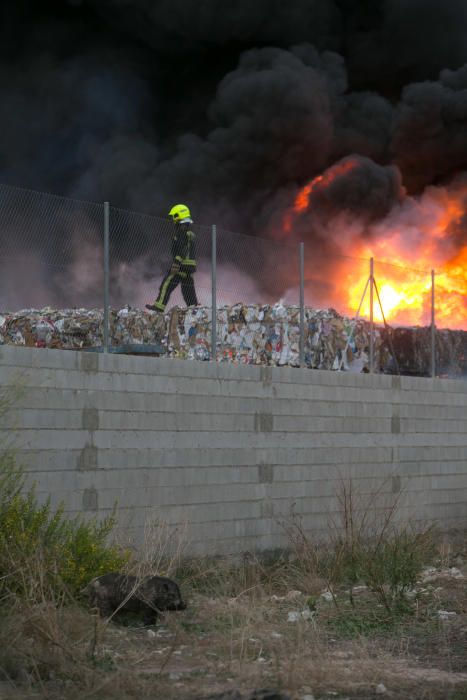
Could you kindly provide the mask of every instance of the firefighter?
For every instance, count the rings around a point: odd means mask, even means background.
[[[198,302],[194,284],[193,275],[196,270],[195,235],[191,228],[193,223],[189,208],[185,205],[179,204],[172,207],[169,213],[174,223],[174,231],[172,241],[172,265],[162,281],[157,298],[152,305],[146,303],[146,308],[152,311],[164,312],[172,292],[180,283],[183,298],[187,306],[197,306]]]

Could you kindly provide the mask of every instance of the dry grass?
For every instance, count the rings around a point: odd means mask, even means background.
[[[183,591],[190,605],[185,612],[167,613],[156,628],[126,627],[101,619],[62,596],[57,600],[45,589],[42,601],[31,604],[19,599],[8,601],[8,611],[0,619],[0,665],[3,683],[0,687],[0,698],[103,698],[155,698],[180,699],[200,697],[225,688],[273,687],[286,689],[294,700],[312,692],[315,697],[330,697],[329,692],[352,698],[376,697],[376,687],[383,682],[387,689],[385,697],[436,700],[451,697],[460,700],[460,688],[467,685],[467,666],[462,628],[467,626],[467,596],[465,579],[449,577],[442,570],[446,563],[452,564],[442,547],[436,562],[439,568],[429,584],[421,583],[419,588],[429,590],[424,604],[419,603],[419,614],[399,620],[389,630],[380,624],[354,636],[343,625],[347,601],[342,592],[341,609],[318,595],[323,589],[323,580],[303,577],[296,562],[289,563],[286,555],[265,561],[254,559],[201,561],[178,564]],[[378,610],[371,595],[364,591],[356,595],[355,608],[362,619]],[[445,622],[437,620],[436,611],[446,604],[456,609],[456,618]],[[287,621],[290,613],[307,613],[294,622]],[[436,640],[436,649],[430,648],[429,639]]]
[[[143,540],[138,548],[137,557],[131,560],[127,568],[127,573],[138,576],[157,575],[172,576],[182,560],[188,544],[187,530],[189,526],[186,522],[173,526],[156,517],[147,517],[144,528]]]
[[[68,591],[50,590],[40,558],[32,558],[23,569],[25,597],[7,593],[0,603],[0,698],[31,700],[157,698],[161,700],[193,700],[224,689],[250,690],[258,686],[285,689],[293,700],[312,694],[316,698],[377,698],[377,686],[385,685],[383,697],[413,700],[462,700],[467,698],[467,540],[463,532],[452,539],[441,539],[436,548],[423,550],[437,569],[416,581],[404,606],[385,606],[380,592],[381,572],[377,573],[378,586],[364,588],[354,576],[374,560],[381,562],[379,542],[390,542],[391,518],[385,517],[379,527],[365,515],[365,510],[349,503],[350,493],[347,488],[343,505],[344,519],[325,548],[310,540],[296,519],[284,524],[290,535],[291,550],[258,557],[248,553],[242,557],[187,560],[183,555],[186,541],[185,529],[175,530],[155,520],[148,525],[140,559],[127,573],[170,575],[180,583],[188,610],[164,615],[156,627],[123,626],[112,619],[102,619],[72,599]],[[358,552],[358,569],[349,569],[349,553]],[[439,620],[439,609],[457,613],[445,621]],[[373,532],[363,534],[362,516]],[[390,586],[382,592],[388,597]],[[332,591],[328,599],[321,594]]]

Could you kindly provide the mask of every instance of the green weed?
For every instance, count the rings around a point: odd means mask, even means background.
[[[101,521],[93,520],[69,519],[64,515],[63,506],[53,509],[49,500],[42,504],[37,499],[34,487],[26,489],[23,469],[16,463],[14,454],[10,448],[5,447],[0,452],[0,598],[11,594],[32,595],[39,570],[55,590],[62,589],[73,597],[94,577],[107,572],[121,569],[129,560],[129,553],[107,543],[115,522],[113,515]],[[0,398],[0,418],[9,410],[10,404],[3,394]],[[45,581],[41,580],[41,591]]]

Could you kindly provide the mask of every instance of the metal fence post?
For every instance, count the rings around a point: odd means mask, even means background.
[[[212,284],[211,315],[211,361],[216,361],[217,357],[217,298],[216,294],[217,290],[217,230],[216,225],[212,225],[212,242],[211,265],[211,280]]]
[[[104,245],[103,254],[104,276],[104,315],[103,322],[104,326],[103,331],[103,348],[104,352],[108,352],[109,344],[109,245],[110,223],[110,206],[107,200],[104,204]]]
[[[435,347],[436,337],[435,314],[435,272],[432,268],[431,273],[431,278],[432,282],[431,287],[431,375],[433,379],[436,375],[436,364]]]
[[[372,374],[374,370],[374,259],[370,257],[370,347],[369,370]]]
[[[305,367],[304,354],[305,327],[304,298],[304,244],[302,241],[299,246],[299,259],[300,281],[300,327],[299,350],[299,367]]]

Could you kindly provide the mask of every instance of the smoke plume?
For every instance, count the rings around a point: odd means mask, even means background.
[[[412,0],[292,0],[286,4],[277,0],[236,0],[220,7],[218,0],[75,0],[34,2],[7,0],[0,8],[0,76],[3,94],[0,103],[0,183],[47,191],[165,216],[173,202],[186,201],[198,221],[245,233],[282,240],[287,229],[291,241],[304,240],[317,254],[341,254],[343,242],[358,249],[385,236],[410,214],[419,232],[432,203],[455,191],[457,214],[444,232],[452,259],[464,248],[467,236],[464,198],[457,194],[467,165],[467,9],[464,0]],[[119,255],[137,267],[144,252],[127,247],[122,233]],[[4,226],[3,237],[23,255],[20,230]],[[79,247],[67,251],[66,263],[73,264],[88,253]],[[87,286],[79,272],[69,282],[79,293]],[[301,195],[307,199],[301,209],[293,205]],[[266,292],[272,285],[263,278],[258,282]],[[223,263],[239,268],[235,260],[224,259]],[[51,233],[48,245],[56,245]]]

